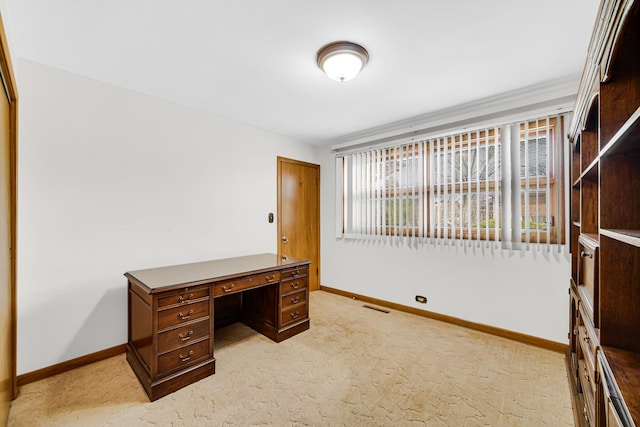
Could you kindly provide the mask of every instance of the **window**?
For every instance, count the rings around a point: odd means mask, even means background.
[[[436,237],[498,240],[502,204],[500,195],[502,172],[500,129],[485,129],[472,132],[429,140],[434,179],[430,187],[433,194],[434,222],[432,229]]]
[[[563,230],[558,226],[562,203],[558,184],[562,160],[561,132],[562,116],[554,116],[491,128],[480,129],[391,146],[338,155],[339,204],[340,236],[355,238],[380,238],[388,236],[422,239],[456,239],[535,243],[562,243]]]
[[[558,213],[563,211],[558,209],[562,204],[560,199],[561,193],[558,189],[558,176],[561,171],[561,137],[559,137],[559,121],[557,117],[550,117],[520,124],[519,151],[520,184],[519,189],[522,241],[562,243],[561,229],[557,225],[556,218],[561,219]]]

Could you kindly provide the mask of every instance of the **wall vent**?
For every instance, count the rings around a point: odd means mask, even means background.
[[[389,313],[391,311],[382,308],[373,306],[366,304],[362,306],[363,307],[377,311],[385,313]]]

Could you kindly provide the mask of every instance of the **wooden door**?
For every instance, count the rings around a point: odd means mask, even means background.
[[[16,395],[16,311],[15,290],[16,186],[16,146],[15,135],[16,109],[14,80],[11,70],[5,33],[0,16],[0,75],[4,84],[0,89],[0,332],[0,425],[7,423],[10,403]]]
[[[309,287],[311,291],[319,289],[320,285],[320,186],[320,166],[309,163],[278,157],[278,254],[282,257],[290,257],[307,259],[311,261],[309,272]]]

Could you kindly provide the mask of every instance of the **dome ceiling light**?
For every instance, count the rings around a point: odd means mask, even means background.
[[[320,49],[317,54],[317,65],[332,79],[341,82],[345,82],[351,80],[358,74],[368,61],[369,55],[365,48],[357,44],[346,41],[340,41],[327,44]]]

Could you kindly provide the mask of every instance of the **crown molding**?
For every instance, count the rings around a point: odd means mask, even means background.
[[[499,118],[506,120],[510,118],[520,117],[525,113],[532,115],[550,113],[559,113],[571,111],[575,102],[575,98],[580,80],[580,73],[568,76],[478,100],[369,129],[347,135],[333,141],[332,150],[337,151],[366,145],[382,143],[392,140],[401,139],[410,139],[415,137],[444,132],[454,129],[459,130],[468,127],[492,122]]]

